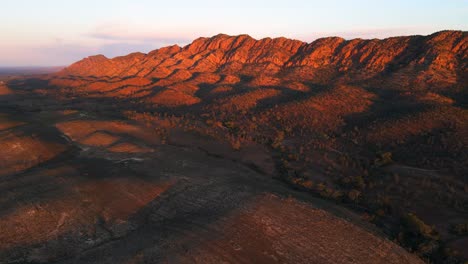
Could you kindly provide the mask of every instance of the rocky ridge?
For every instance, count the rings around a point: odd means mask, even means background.
[[[109,59],[102,55],[88,57],[64,69],[59,75],[67,75],[87,77],[129,78],[138,77],[154,80],[165,78],[179,81],[191,79],[196,73],[230,74],[248,76],[257,76],[262,75],[279,76],[284,79],[295,79],[300,77],[302,81],[313,80],[323,83],[339,80],[351,80],[358,81],[369,80],[375,77],[383,77],[413,83],[423,82],[435,84],[439,87],[447,87],[466,80],[468,59],[468,33],[460,31],[441,31],[428,36],[411,36],[369,40],[359,39],[346,40],[338,37],[321,38],[310,43],[284,38],[266,38],[257,40],[247,35],[231,36],[220,34],[210,38],[198,38],[185,47],[171,46],[155,50],[147,54],[135,53],[120,57]]]

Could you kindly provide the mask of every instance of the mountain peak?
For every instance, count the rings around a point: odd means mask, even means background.
[[[87,59],[92,60],[102,61],[103,60],[108,60],[108,59],[105,55],[99,54],[95,55],[92,55],[87,57]]]
[[[248,35],[231,36],[224,34],[198,38],[188,45],[182,48],[176,45],[161,48],[148,54],[136,53],[112,59],[109,59],[102,55],[91,56],[68,67],[60,74],[90,76],[132,77],[163,78],[178,70],[193,73],[213,72],[242,75],[271,75],[288,73],[292,77],[299,73],[304,78],[313,79],[317,78],[330,80],[346,74],[346,78],[361,80],[370,79],[376,76],[401,73],[410,81],[416,82],[418,78],[430,78],[434,82],[455,83],[457,79],[464,79],[463,75],[466,71],[466,61],[468,57],[468,32],[458,31],[441,31],[428,36],[413,36],[366,40],[362,39],[346,40],[340,37],[321,38],[309,43],[282,37],[256,40]],[[437,68],[435,72],[430,71]]]

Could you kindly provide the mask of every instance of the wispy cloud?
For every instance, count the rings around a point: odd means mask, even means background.
[[[167,32],[138,25],[127,22],[123,23],[114,23],[100,24],[91,31],[83,33],[78,39],[71,39],[64,36],[57,36],[52,38],[46,43],[40,44],[34,43],[14,46],[0,43],[0,65],[20,66],[22,65],[33,66],[68,65],[83,58],[93,55],[102,54],[110,58],[118,56],[122,56],[134,52],[141,52],[146,53],[164,46],[176,44],[183,45],[190,43],[195,37],[181,33],[184,31],[177,31],[177,33]]]
[[[117,34],[105,33],[101,32],[101,33],[96,32],[94,33],[90,33],[88,36],[92,38],[104,40],[115,41],[122,42],[120,41],[137,42],[154,42],[158,43],[177,44],[182,44],[190,42],[192,40],[189,38],[179,37],[175,37],[159,36],[156,34],[123,34],[115,35]]]
[[[113,42],[151,43],[164,44],[187,44],[194,38],[188,34],[184,35],[183,31],[178,31],[176,33],[155,28],[150,28],[146,25],[133,24],[129,22],[123,23],[114,22],[112,23],[101,24],[92,31],[85,35],[94,39]]]
[[[89,56],[99,54],[103,54],[110,58],[118,56],[126,55],[133,52],[142,52],[146,53],[159,47],[156,43],[138,43],[122,41],[113,41],[112,43],[90,44],[67,44],[62,42],[56,43],[52,43],[45,45],[29,45],[7,46],[0,45],[0,66],[65,66]]]

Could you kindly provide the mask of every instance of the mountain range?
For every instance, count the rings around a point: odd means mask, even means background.
[[[414,36],[367,40],[359,39],[346,40],[338,37],[322,38],[309,43],[285,38],[268,38],[256,40],[247,35],[231,36],[220,34],[210,38],[199,38],[183,48],[176,45],[155,50],[147,54],[135,53],[109,60],[103,55],[92,56],[73,64],[65,69],[62,74],[81,76],[108,77],[117,77],[121,78],[136,77],[155,79],[186,80],[191,78],[194,73],[216,73],[226,75],[265,76],[280,75],[283,81],[300,78],[301,81],[311,81],[325,83],[337,81],[360,81],[383,77],[393,81],[404,80],[400,85],[427,84],[435,85],[442,88],[467,81],[468,37],[465,31],[443,31],[427,36]]]
[[[146,54],[136,53],[110,59],[102,55],[88,57],[52,74],[6,78],[0,85],[0,192],[7,194],[1,197],[0,222],[8,231],[0,235],[0,258],[11,262],[100,263],[135,263],[173,260],[178,263],[254,262],[259,263],[422,263],[462,263],[467,259],[468,199],[468,31],[442,31],[426,36],[408,36],[366,40],[334,37],[318,39],[310,43],[284,38],[255,39],[247,35],[231,36],[221,34],[208,38],[199,38],[184,47],[174,46],[160,48]]]

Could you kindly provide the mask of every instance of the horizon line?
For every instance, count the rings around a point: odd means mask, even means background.
[[[407,37],[427,37],[436,34],[444,32],[468,32],[468,31],[460,29],[446,29],[435,31],[429,34],[406,34],[392,36],[381,38],[377,37],[371,38],[366,38],[356,37],[346,38],[338,35],[332,35],[334,34],[320,36],[313,39],[309,42],[302,40],[298,38],[290,38],[282,36],[276,37],[269,37],[257,38],[253,37],[249,34],[234,34],[232,35],[224,33],[218,33],[214,35],[210,36],[202,36],[194,38],[188,43],[183,45],[179,45],[178,43],[157,47],[148,52],[144,52],[136,50],[125,54],[121,54],[116,56],[109,57],[101,53],[94,54],[90,54],[86,56],[81,59],[74,61],[69,64],[65,65],[32,64],[28,65],[25,64],[21,65],[0,65],[0,68],[6,69],[23,68],[23,69],[30,68],[65,68],[83,59],[95,56],[103,56],[107,59],[113,59],[125,56],[136,53],[141,53],[147,55],[151,52],[163,48],[167,47],[176,46],[184,48],[190,45],[195,41],[199,39],[209,39],[214,38],[220,36],[235,37],[244,36],[250,37],[256,41],[260,41],[266,39],[280,39],[282,38],[291,40],[300,41],[309,44],[321,39],[332,38],[340,38],[346,41],[357,40],[384,40],[392,38]]]

